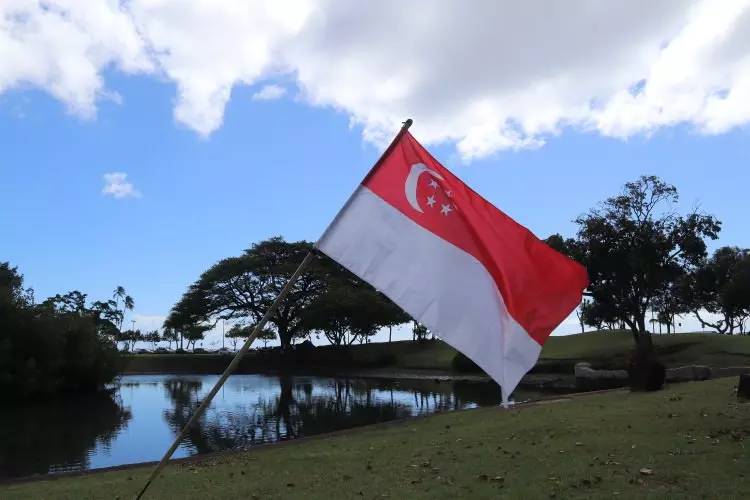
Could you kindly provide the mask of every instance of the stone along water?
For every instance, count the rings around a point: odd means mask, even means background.
[[[174,458],[232,449],[245,449],[256,445],[414,416],[499,403],[499,387],[493,383],[471,382],[438,382],[431,380],[393,380],[296,376],[236,375],[230,377],[196,427],[192,429],[175,454]],[[124,464],[158,460],[217,379],[218,375],[130,375],[121,377],[108,394],[32,403],[4,409],[0,417],[0,477],[14,477],[115,466]]]

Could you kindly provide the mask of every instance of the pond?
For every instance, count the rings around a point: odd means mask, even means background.
[[[395,380],[306,376],[235,375],[230,377],[205,414],[174,454],[175,458],[225,450],[239,450],[257,445],[397,419],[452,410],[499,404],[499,387],[489,382],[439,382],[432,380]],[[129,375],[121,377],[108,393],[35,403],[4,409],[0,417],[0,477],[14,477],[107,467],[159,459],[205,395],[218,379],[218,375]],[[515,393],[516,400],[528,399],[529,395]]]

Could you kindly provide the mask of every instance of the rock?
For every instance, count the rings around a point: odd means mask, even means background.
[[[593,370],[590,363],[586,362],[580,362],[575,364],[574,368],[574,372],[576,377],[584,377],[589,375]]]
[[[628,373],[624,370],[596,370],[592,368],[590,363],[584,362],[575,364],[574,371],[576,382],[576,388],[579,390],[594,390],[621,387],[627,385],[628,381]]]
[[[691,365],[674,368],[666,369],[666,380],[669,382],[676,382],[695,381],[706,380],[712,378],[712,369],[706,366],[696,365]]]
[[[743,399],[750,400],[750,374],[743,374],[739,376],[739,381],[737,390],[737,394],[738,398]]]

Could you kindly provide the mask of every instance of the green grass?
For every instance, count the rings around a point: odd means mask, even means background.
[[[728,366],[750,366],[750,336],[732,336],[709,334],[690,333],[687,334],[654,335],[653,340],[662,362],[669,366],[678,366],[694,364],[719,367]],[[584,360],[607,366],[625,366],[625,360],[634,347],[632,333],[624,331],[602,331],[559,337],[550,337],[542,350],[541,356],[542,360]]]
[[[750,498],[750,449],[750,403],[738,404],[734,391],[735,378],[676,385],[658,393],[632,394],[623,391],[572,398],[565,402],[550,403],[507,411],[495,408],[457,412],[241,453],[214,456],[198,462],[170,464],[152,487],[149,498],[303,498],[307,499],[364,498],[492,498],[502,494],[510,498]],[[132,498],[151,469],[143,467],[0,487],[0,498],[23,498]]]

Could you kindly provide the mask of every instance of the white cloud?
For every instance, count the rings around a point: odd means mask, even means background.
[[[278,99],[282,97],[286,94],[286,88],[277,85],[271,84],[270,85],[266,85],[260,90],[253,94],[252,99],[258,101],[262,101],[273,100]]]
[[[4,0],[0,5],[0,91],[21,86],[30,86],[42,88],[63,102],[72,113],[88,118],[95,115],[97,99],[107,96],[101,74],[103,69],[111,66],[127,73],[151,71],[154,65],[146,53],[144,41],[138,34],[130,15],[121,8],[116,0],[62,0],[58,1]]]
[[[112,172],[103,174],[104,184],[105,184],[101,191],[104,196],[110,196],[116,199],[135,198],[142,196],[140,192],[136,190],[133,184],[127,180],[127,174],[122,172]]]
[[[101,75],[105,67],[127,72],[144,72],[176,82],[175,120],[206,136],[219,127],[233,87],[276,78],[295,79],[303,100],[313,105],[331,107],[348,113],[353,124],[362,125],[364,138],[382,144],[406,117],[415,118],[415,133],[426,143],[453,141],[464,158],[482,157],[498,150],[539,146],[567,126],[621,138],[686,123],[700,133],[717,134],[750,123],[750,0],[623,0],[608,2],[581,0],[567,2],[492,0],[472,2],[470,9],[464,1],[418,2],[348,2],[341,0],[275,0],[248,2],[241,0],[130,0],[48,1],[6,0],[0,7],[0,91],[25,85],[45,89],[82,117],[94,115],[97,101],[107,94]]]

